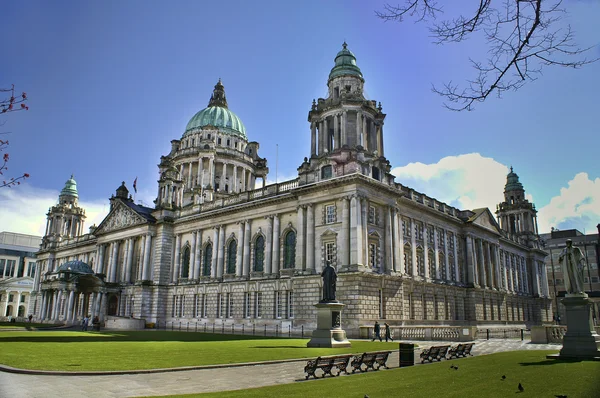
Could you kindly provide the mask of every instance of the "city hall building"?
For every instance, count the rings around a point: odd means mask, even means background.
[[[313,101],[308,114],[307,138],[311,152],[299,162],[297,179],[265,186],[268,171],[267,160],[259,156],[259,143],[251,141],[241,120],[229,108],[222,82],[217,83],[207,106],[193,116],[178,139],[171,140],[171,152],[160,158],[157,192],[154,208],[134,203],[124,182],[110,200],[110,211],[101,224],[84,233],[85,210],[79,207],[76,180],[69,178],[56,204],[47,212],[47,226],[40,251],[30,310],[38,320],[50,322],[76,322],[87,314],[106,320],[117,317],[143,319],[148,323],[184,323],[313,328],[316,324],[316,303],[321,299],[321,271],[328,260],[337,271],[337,299],[344,304],[343,325],[354,336],[359,327],[383,318],[391,325],[437,325],[536,324],[552,319],[544,259],[547,253],[540,249],[535,206],[525,199],[525,190],[512,168],[496,210],[497,221],[489,209],[460,210],[396,182],[385,154],[382,105],[363,96],[365,79],[346,43],[337,54],[327,82],[329,96]]]

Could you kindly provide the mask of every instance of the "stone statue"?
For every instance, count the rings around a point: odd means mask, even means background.
[[[561,265],[563,273],[565,287],[568,294],[579,294],[584,293],[583,263],[584,257],[580,248],[572,246],[572,240],[568,239],[566,242],[566,246],[561,253],[558,260]]]
[[[331,265],[330,261],[326,261],[326,266],[322,272],[321,276],[323,277],[323,298],[320,302],[336,302],[336,289],[337,275],[335,269]]]

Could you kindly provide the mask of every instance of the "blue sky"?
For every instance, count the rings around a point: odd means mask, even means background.
[[[600,89],[600,61],[579,70],[547,67],[541,77],[518,91],[479,104],[474,112],[452,112],[442,108],[442,99],[431,92],[431,83],[458,82],[474,77],[467,58],[484,59],[486,49],[478,39],[446,46],[433,45],[425,26],[408,21],[402,24],[380,21],[373,13],[383,7],[384,1],[178,1],[129,1],[42,1],[12,2],[2,5],[3,32],[10,32],[0,56],[0,87],[13,85],[28,93],[30,110],[5,116],[1,130],[10,141],[10,173],[28,172],[31,176],[25,185],[0,191],[0,230],[42,234],[47,210],[57,199],[58,192],[73,172],[77,181],[80,198],[88,213],[88,226],[106,214],[108,199],[123,180],[130,186],[138,176],[138,199],[149,205],[156,196],[159,158],[169,152],[171,140],[180,138],[189,119],[206,106],[217,79],[222,78],[230,108],[244,121],[249,139],[261,143],[260,154],[268,159],[273,182],[277,163],[278,181],[295,177],[297,168],[311,149],[307,114],[313,98],[325,97],[327,76],[344,39],[355,54],[366,81],[366,96],[381,102],[387,116],[384,131],[386,153],[398,181],[461,208],[490,207],[501,201],[507,168],[512,164],[540,213],[540,230],[576,228],[592,233],[600,219],[600,190],[598,96]],[[570,23],[581,46],[593,46],[591,56],[600,56],[600,2],[565,1]]]

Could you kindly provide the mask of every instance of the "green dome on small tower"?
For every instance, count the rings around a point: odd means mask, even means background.
[[[184,136],[189,132],[205,126],[213,126],[224,132],[247,139],[245,127],[239,117],[233,112],[229,110],[225,94],[224,88],[220,79],[216,85],[209,101],[208,107],[195,114],[188,123],[185,130]]]
[[[356,57],[351,51],[347,49],[347,43],[344,42],[342,50],[338,52],[335,58],[335,65],[332,69],[329,75],[329,80],[339,76],[348,75],[353,75],[358,77],[362,80],[364,80],[362,73],[360,69],[356,63]]]
[[[61,190],[60,195],[72,196],[78,198],[77,185],[73,175],[71,175],[70,179],[66,181],[64,188]]]
[[[510,168],[510,172],[507,176],[507,182],[505,186],[505,192],[514,191],[522,191],[524,190],[523,185],[519,182],[519,178],[517,174],[515,173],[514,172],[512,166]]]

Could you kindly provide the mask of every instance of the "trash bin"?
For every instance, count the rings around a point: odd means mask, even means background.
[[[409,343],[399,343],[399,367],[414,366],[414,354],[415,344]]]

